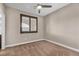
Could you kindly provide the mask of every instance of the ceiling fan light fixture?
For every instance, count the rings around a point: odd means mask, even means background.
[[[38,6],[37,7],[38,10],[42,9],[42,6],[40,5]]]

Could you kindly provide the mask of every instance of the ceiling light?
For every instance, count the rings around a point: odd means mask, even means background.
[[[40,5],[36,7],[38,8],[36,9],[41,9],[43,7]]]

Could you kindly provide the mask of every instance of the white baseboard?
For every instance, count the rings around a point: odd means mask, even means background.
[[[64,47],[73,51],[79,52],[79,49],[73,48],[69,46],[63,44],[53,41],[46,39],[46,41],[48,41],[57,45]]]
[[[38,39],[36,40],[30,41],[19,43],[10,45],[6,45],[6,49],[8,47],[12,47],[24,44],[35,42],[43,40],[46,40],[44,39]]]
[[[10,45],[7,45],[6,48],[9,47],[17,46],[20,45],[30,43],[39,41],[44,40],[48,41],[55,44],[66,48],[74,51],[79,52],[79,49],[73,48],[69,46],[63,44],[53,41],[46,39],[39,39],[35,40],[26,42],[19,43]]]

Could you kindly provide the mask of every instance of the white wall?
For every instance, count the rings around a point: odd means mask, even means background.
[[[61,8],[61,9],[54,12],[47,16],[46,16],[44,20],[45,20],[46,31],[45,35],[46,33],[45,37],[50,40],[53,41],[57,41],[55,42],[61,43],[65,45],[70,46],[74,48],[79,49],[79,4],[71,4],[63,8]]]
[[[2,49],[6,48],[5,47],[5,9],[4,5],[0,3],[0,12],[1,16],[0,21],[0,33],[2,37],[1,42],[2,40],[2,44],[0,45],[2,45]]]
[[[25,34],[22,33],[21,35],[20,30],[20,15],[21,13],[27,15],[35,16],[37,15],[30,14],[26,12],[23,12],[19,10],[13,9],[15,8],[6,7],[6,46],[20,43],[31,41],[41,39],[43,39],[44,34],[43,31],[44,33],[43,28],[44,28],[43,25],[43,17],[36,16],[38,17],[38,33],[23,33]]]

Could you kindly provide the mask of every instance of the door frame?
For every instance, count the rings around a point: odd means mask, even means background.
[[[5,14],[1,15],[3,16],[2,19],[2,40],[1,43],[2,41],[1,45],[2,45],[1,49],[5,49]]]

